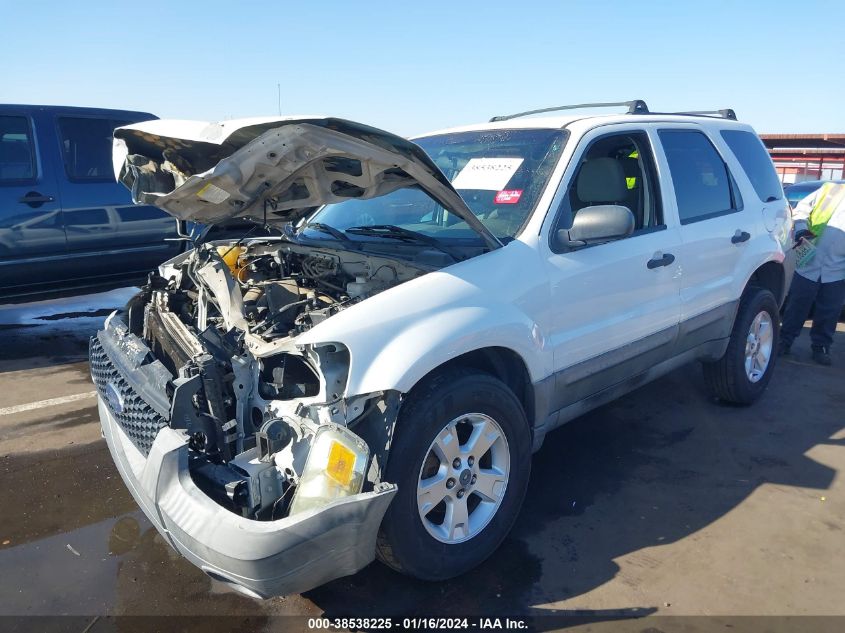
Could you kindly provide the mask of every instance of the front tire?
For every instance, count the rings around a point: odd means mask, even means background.
[[[718,361],[703,364],[705,382],[709,392],[715,397],[727,402],[742,405],[749,405],[756,401],[766,388],[776,365],[780,326],[778,305],[773,294],[767,289],[750,287],[741,300],[726,353]]]
[[[479,564],[494,552],[512,527],[525,495],[530,471],[531,449],[529,426],[521,403],[506,385],[492,376],[470,370],[455,369],[446,371],[422,383],[411,392],[400,413],[384,479],[398,484],[398,492],[387,512],[379,533],[377,553],[380,560],[397,571],[425,580],[443,580],[463,574]]]

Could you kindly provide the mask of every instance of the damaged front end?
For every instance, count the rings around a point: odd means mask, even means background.
[[[103,432],[121,475],[144,512],[174,547],[210,575],[256,597],[300,592],[356,571],[374,559],[376,534],[397,486],[381,479],[399,406],[399,392],[349,393],[351,353],[341,341],[297,344],[302,334],[359,302],[457,260],[414,232],[384,224],[392,239],[426,245],[400,255],[388,247],[368,249],[332,226],[314,225],[337,238],[331,247],[314,246],[326,242],[299,238],[291,228],[321,206],[380,197],[404,188],[418,189],[443,208],[438,217],[454,226],[462,222],[473,236],[473,254],[502,247],[427,154],[414,143],[366,125],[328,117],[287,117],[214,123],[157,120],[116,129],[113,155],[116,178],[131,190],[135,203],[154,205],[181,219],[211,225],[235,218],[251,220],[280,231],[283,236],[198,246],[162,266],[123,311],[111,316],[91,344],[91,369],[98,391]],[[352,219],[365,233],[372,221],[351,209]]]
[[[162,266],[122,312],[113,314],[91,343],[91,373],[98,390],[103,433],[122,476],[137,502],[172,546],[211,576],[253,596],[263,597],[300,592],[358,570],[374,559],[376,531],[397,487],[380,479],[398,407],[398,392],[345,396],[350,357],[343,344],[297,345],[296,336],[347,307],[426,271],[403,262],[355,252],[327,252],[297,243],[263,239],[244,244],[204,245]]]

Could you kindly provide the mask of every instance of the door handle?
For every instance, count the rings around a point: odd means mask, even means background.
[[[750,237],[750,233],[738,229],[734,235],[731,239],[732,244],[738,244],[749,240],[751,236]]]
[[[660,253],[656,253],[647,263],[647,267],[650,269],[654,269],[660,267],[668,266],[673,263],[675,259],[674,255],[667,253],[661,255]]]
[[[18,200],[20,202],[35,207],[47,202],[51,202],[55,199],[51,196],[46,196],[34,191],[30,191]]]

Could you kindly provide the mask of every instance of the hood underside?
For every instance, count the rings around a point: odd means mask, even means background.
[[[419,146],[396,135],[352,121],[326,117],[299,117],[271,119],[247,119],[214,123],[168,120],[155,120],[119,128],[114,133],[114,165],[117,179],[131,190],[134,203],[154,205],[181,219],[213,225],[239,216],[271,224],[296,221],[320,205],[381,196],[404,187],[418,186],[477,231],[492,249],[502,245],[473,214],[445,176]]]

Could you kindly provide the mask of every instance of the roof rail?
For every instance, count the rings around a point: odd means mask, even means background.
[[[515,114],[495,116],[490,119],[490,122],[499,122],[534,114],[573,109],[628,106],[627,114],[643,114],[650,113],[646,104],[643,100],[630,100],[632,101],[618,102],[586,103],[582,104],[565,105],[521,112]]]
[[[691,111],[672,113],[674,114],[696,116],[719,116],[717,117],[733,120],[737,120],[735,112],[733,109],[728,108],[728,109],[713,110]]]

